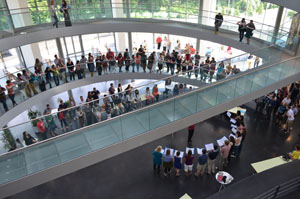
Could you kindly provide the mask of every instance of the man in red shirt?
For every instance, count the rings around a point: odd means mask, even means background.
[[[42,136],[43,140],[46,140],[47,138],[47,130],[44,123],[41,119],[38,119],[37,126],[37,128],[39,132]]]
[[[188,145],[191,145],[192,143],[192,138],[194,133],[195,125],[194,123],[193,125],[189,126],[188,129],[189,134],[188,135]]]
[[[159,50],[161,46],[162,40],[162,39],[159,35],[156,40],[157,45],[158,45],[157,49]]]
[[[114,70],[115,61],[114,58],[114,52],[112,52],[110,48],[108,48],[108,52],[106,53],[106,57],[109,62],[109,71]]]

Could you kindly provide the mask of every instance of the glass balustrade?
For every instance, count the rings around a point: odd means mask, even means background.
[[[298,57],[292,59],[248,71],[243,74],[220,79],[214,83],[205,86],[201,88],[195,88],[191,90],[182,90],[177,93],[169,94],[170,96],[162,101],[157,102],[155,97],[152,105],[152,97],[148,98],[142,90],[148,87],[152,89],[154,85],[159,85],[158,93],[164,91],[160,90],[161,84],[165,85],[165,80],[159,80],[143,86],[139,88],[141,99],[144,94],[144,100],[148,101],[151,105],[134,109],[129,113],[118,116],[112,117],[113,110],[110,104],[115,102],[118,95],[108,97],[99,100],[104,101],[107,116],[106,120],[83,127],[79,127],[72,132],[65,133],[56,137],[4,154],[0,156],[0,183],[3,184],[71,160],[87,154],[121,142],[129,138],[149,132],[151,130],[161,127],[170,123],[222,104],[242,96],[246,95],[270,85],[281,81],[295,75],[300,75],[300,69],[299,64],[300,58]],[[89,114],[93,112],[91,107],[96,105],[97,100],[92,102],[80,105],[80,109],[84,110],[87,118],[92,116]],[[24,131],[28,125],[32,125],[32,121],[21,125],[7,128],[12,131],[18,128]],[[74,109],[70,108],[62,111],[71,113]],[[130,92],[127,91],[123,96],[129,98]],[[178,81],[177,77],[172,77],[173,82]],[[136,102],[130,103],[130,106],[134,107]],[[159,93],[163,95],[166,93]]]

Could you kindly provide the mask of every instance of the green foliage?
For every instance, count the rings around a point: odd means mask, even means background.
[[[4,129],[2,133],[2,137],[1,140],[4,144],[4,148],[8,150],[12,150],[16,148],[16,143],[14,138],[10,131],[10,129]],[[8,127],[6,126],[2,127],[4,128]]]
[[[40,116],[41,116],[41,113],[40,112],[36,110],[31,110],[31,108],[28,112],[28,114],[27,114],[29,119],[32,120],[31,122],[34,127],[37,126],[37,120],[33,120],[35,119]]]
[[[289,11],[287,15],[289,18],[293,18],[293,16],[298,12],[294,11]]]

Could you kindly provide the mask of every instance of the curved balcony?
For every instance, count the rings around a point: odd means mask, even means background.
[[[290,8],[288,9],[294,10],[298,12],[300,12],[300,2],[297,0],[263,0],[261,1],[267,2],[281,6],[285,7],[286,8]]]
[[[77,170],[126,151],[172,133],[184,127],[204,120],[238,105],[248,102],[287,84],[299,80],[300,71],[299,62],[300,56],[295,58],[270,65],[257,68],[244,72],[188,92],[166,99],[165,100],[125,114],[64,134],[0,156],[1,163],[5,169],[1,170],[2,185],[0,187],[1,193],[0,197],[4,197],[66,174]]]
[[[174,6],[168,6],[167,8],[150,4],[141,5],[129,4],[129,7],[125,7],[121,4],[104,4],[94,3],[96,4],[83,5],[74,4],[70,12],[72,23],[76,26],[83,24],[92,23],[96,21],[106,20],[113,24],[122,17],[124,21],[136,19],[140,22],[149,22],[149,19],[152,19],[154,23],[164,23],[165,25],[171,21],[174,22],[183,22],[188,23],[192,27],[196,25],[201,27],[204,31],[214,29],[215,16],[215,12],[190,8],[185,13],[178,11],[182,8]],[[0,51],[6,50],[10,48],[27,44],[43,40],[42,34],[44,33],[50,38],[56,38],[63,35],[56,34],[53,30],[52,24],[48,24],[51,20],[48,7],[39,7],[39,9],[33,8],[23,8],[14,10],[10,10],[10,14],[4,16],[10,18],[7,22],[13,24],[5,26],[8,27],[2,33],[2,38],[13,36],[15,39],[9,40],[10,42],[1,43],[0,47]],[[280,43],[284,42],[281,46],[291,49],[295,49],[295,47],[290,45],[286,45],[288,30],[275,28],[269,25],[254,21],[256,25],[256,29],[253,33],[254,38],[270,43]],[[237,22],[241,20],[241,18],[224,14],[224,19],[221,28],[221,32],[223,31],[235,32],[238,36],[238,27]],[[42,30],[47,30],[39,35],[41,36],[35,35],[33,40],[26,40],[25,34],[33,33]],[[28,23],[21,23],[15,24],[18,20],[24,18],[32,22]],[[32,16],[43,16],[47,18],[43,19],[39,19],[37,22],[36,19],[31,19]],[[72,29],[68,29],[69,31],[65,30],[65,35],[71,35],[73,31]],[[146,7],[151,6],[153,10],[153,13],[148,13]],[[57,10],[57,16],[63,21],[62,15]],[[103,32],[103,28],[99,28],[96,32]],[[153,27],[156,32],[161,29]],[[122,30],[126,32],[131,32],[130,30],[124,29]],[[15,37],[20,34],[25,37]],[[148,30],[145,32],[151,32],[154,30]],[[93,29],[96,27],[89,27],[89,29]],[[131,27],[132,24],[126,24]],[[118,26],[122,24],[114,24]],[[151,26],[146,29],[152,28]],[[101,22],[99,25],[103,25]],[[81,34],[79,31],[77,34]],[[21,40],[16,40],[18,38]]]

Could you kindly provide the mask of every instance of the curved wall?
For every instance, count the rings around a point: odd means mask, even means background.
[[[260,1],[267,2],[281,6],[285,7],[286,8],[294,10],[298,12],[300,12],[300,1],[298,0],[262,0]]]

